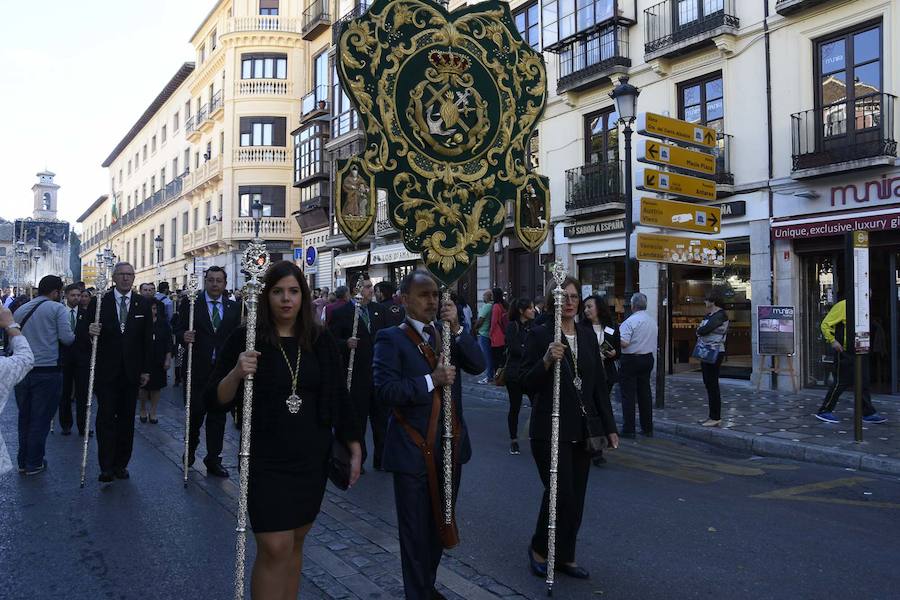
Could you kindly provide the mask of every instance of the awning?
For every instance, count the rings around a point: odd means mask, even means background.
[[[407,250],[403,243],[398,243],[378,248],[372,251],[372,255],[371,264],[384,264],[398,262],[406,262],[419,260],[420,256]]]
[[[771,231],[774,239],[791,239],[838,235],[851,232],[855,230],[880,231],[900,229],[900,212],[895,210],[875,211],[866,214],[849,216],[845,214],[832,215],[825,217],[810,217],[772,223]]]
[[[335,268],[342,269],[364,266],[368,259],[369,254],[368,250],[349,253],[339,254],[334,260]]]

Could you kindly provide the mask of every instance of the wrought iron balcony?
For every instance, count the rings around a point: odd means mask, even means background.
[[[811,176],[892,163],[897,154],[897,142],[895,136],[895,95],[879,93],[860,97],[852,101],[843,101],[804,111],[791,115],[793,172],[795,177]]]
[[[196,122],[194,116],[191,115],[186,118],[184,125],[186,135],[192,133],[196,128]]]
[[[665,56],[676,56],[693,50],[699,46],[711,43],[713,38],[725,33],[735,33],[741,25],[736,12],[736,0],[666,0],[644,10],[645,52],[645,59],[649,60]]]
[[[210,102],[209,107],[209,118],[214,118],[217,112],[224,107],[224,97],[223,90],[220,89],[219,91],[215,92]]]
[[[357,4],[355,8],[348,12],[335,22],[332,27],[332,31],[333,39],[332,43],[337,47],[343,23],[358,17],[365,13],[368,8],[368,4],[366,2],[362,2]]]
[[[331,20],[330,9],[330,4],[328,0],[315,0],[303,11],[303,21],[301,33],[303,39],[308,40],[314,39],[320,33],[329,26]]]
[[[207,118],[208,114],[208,104],[204,104],[199,107],[196,116],[196,120],[198,124],[202,124]]]
[[[611,75],[618,72],[625,73],[632,63],[628,55],[628,28],[622,25],[614,24],[581,32],[568,40],[564,44],[555,46],[554,51],[559,55],[559,79],[557,83],[557,93],[569,91],[582,91],[609,79]]]
[[[788,16],[830,1],[832,0],[778,0],[775,9],[777,13],[783,16]]]
[[[566,212],[576,215],[624,211],[625,194],[624,194],[622,172],[623,165],[622,161],[613,161],[604,163],[594,163],[566,171]]]
[[[303,97],[301,103],[301,121],[328,114],[329,110],[328,101],[328,86],[324,85],[320,85]]]

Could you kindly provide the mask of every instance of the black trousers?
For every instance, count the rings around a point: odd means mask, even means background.
[[[97,384],[98,413],[96,421],[99,463],[101,471],[110,471],[126,468],[130,460],[133,447],[135,410],[139,386],[121,378]]]
[[[205,463],[220,463],[222,450],[227,413],[218,410],[208,411],[202,395],[203,387],[192,380],[192,392],[190,418],[189,451],[189,456],[193,458],[199,445],[200,430],[205,421],[206,429],[206,454]]]
[[[512,382],[508,381],[506,385],[509,399],[508,424],[508,428],[510,439],[517,439],[519,416],[522,404],[523,394],[523,390],[521,386],[518,382]]]
[[[707,390],[709,405],[709,419],[714,420],[721,420],[721,395],[719,383],[720,369],[725,357],[725,353],[720,353],[715,363],[708,363],[701,361],[701,369],[703,382]]]
[[[62,431],[71,431],[73,424],[72,404],[75,400],[76,409],[75,416],[79,432],[83,430],[86,412],[87,368],[78,367],[74,364],[70,363],[64,365],[62,370],[63,380],[62,391],[59,404],[59,421]],[[82,381],[79,381],[79,370],[83,371]],[[83,393],[79,393],[79,387],[83,386]]]
[[[358,422],[358,430],[360,433],[360,442],[362,453],[362,463],[364,464],[368,455],[366,440],[365,441],[371,404],[374,393],[370,391],[368,394],[361,394],[358,392],[352,398]]]
[[[654,364],[654,354],[623,354],[620,360],[620,386],[622,393],[623,417],[623,433],[635,433],[635,404],[639,408],[641,429],[645,433],[652,433],[653,429],[652,410],[652,396],[650,384],[650,379]]]
[[[428,487],[427,476],[424,472],[420,474],[394,473],[394,486],[401,554],[401,562],[406,600],[432,600],[435,587],[436,575],[443,551],[432,510],[430,493]],[[453,502],[455,507],[461,473],[461,466],[457,465],[454,471]]]
[[[369,421],[371,425],[374,451],[373,465],[376,469],[381,467],[383,455],[384,441],[386,434],[389,413],[389,409],[385,406],[377,401],[374,393],[372,393],[369,406]]]
[[[834,381],[828,391],[818,412],[833,412],[842,393],[850,389],[852,393],[855,382],[855,355],[847,352],[835,353],[834,368]],[[869,356],[863,356],[862,367],[863,415],[868,416],[877,412],[872,403],[870,391]]]
[[[586,490],[591,461],[591,456],[584,448],[582,443],[572,442],[561,442],[559,446],[556,539],[556,563],[569,563],[575,561],[575,550],[577,536],[582,520]],[[541,506],[534,534],[532,538],[531,547],[535,552],[544,557],[548,556],[548,538],[550,475],[550,442],[545,440],[537,440],[531,439],[532,452],[544,489]]]

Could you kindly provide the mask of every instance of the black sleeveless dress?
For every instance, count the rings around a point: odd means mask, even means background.
[[[334,340],[327,331],[321,331],[311,351],[302,351],[298,381],[298,393],[303,403],[297,415],[290,413],[286,401],[292,392],[291,369],[296,366],[298,344],[294,338],[281,338],[280,342],[290,364],[290,368],[278,347],[258,340],[256,348],[261,353],[254,382],[248,499],[248,515],[254,532],[267,532],[291,530],[313,522],[319,512],[327,481],[328,463],[336,424],[338,437],[345,441],[358,439],[353,426],[355,420],[340,375],[341,360]],[[216,373],[210,385],[213,395],[215,386],[236,364],[239,354],[246,349],[246,329],[240,327],[227,341],[217,362]],[[234,400],[242,406],[244,393],[242,385]]]

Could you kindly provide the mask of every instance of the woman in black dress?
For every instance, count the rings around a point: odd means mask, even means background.
[[[590,324],[597,337],[600,351],[600,360],[604,371],[608,393],[611,399],[613,386],[618,382],[618,370],[616,362],[621,353],[620,331],[604,298],[595,293],[583,300],[583,316],[586,323]],[[595,467],[607,463],[601,452],[592,459]]]
[[[158,424],[157,407],[159,402],[161,389],[167,386],[167,372],[171,365],[173,348],[173,338],[171,328],[166,318],[165,306],[159,300],[151,303],[151,312],[153,320],[152,331],[152,345],[150,363],[149,382],[139,390],[140,406],[140,421],[145,424],[148,420],[152,424]]]
[[[586,425],[584,413],[599,419],[611,449],[618,447],[618,437],[603,371],[600,365],[600,350],[593,329],[586,323],[576,323],[580,302],[580,282],[568,276],[563,283],[562,328],[562,342],[554,342],[553,320],[533,327],[526,341],[526,350],[523,365],[523,384],[533,403],[530,432],[532,453],[544,488],[542,503],[528,553],[531,570],[536,576],[547,577],[550,467],[554,364],[561,360],[560,389],[560,403],[557,487],[556,551],[555,568],[568,576],[583,579],[589,578],[588,572],[577,564],[575,557],[576,538],[581,524],[592,454],[586,448]],[[555,306],[552,290],[547,299],[547,313],[552,317]]]
[[[248,500],[248,513],[257,544],[257,554],[252,573],[252,597],[257,598],[296,598],[299,590],[304,539],[319,512],[325,489],[332,441],[335,436],[351,451],[351,486],[359,476],[361,453],[355,415],[347,393],[340,355],[334,337],[313,318],[310,292],[302,271],[291,262],[281,261],[272,265],[266,274],[257,314],[256,352],[246,352],[246,327],[240,327],[229,338],[218,361],[214,378],[214,398],[224,410],[243,399],[242,380],[254,373],[254,381]]]
[[[505,335],[507,350],[507,359],[505,369],[505,377],[509,400],[508,425],[510,440],[510,455],[516,455],[521,454],[517,438],[519,417],[523,397],[521,365],[524,355],[526,338],[534,317],[534,308],[532,302],[525,298],[519,298],[512,303],[509,313],[509,323],[506,328]]]

